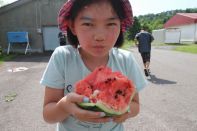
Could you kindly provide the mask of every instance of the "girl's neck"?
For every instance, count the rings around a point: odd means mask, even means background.
[[[79,48],[79,52],[84,63],[87,68],[91,71],[92,71],[97,67],[102,66],[106,66],[108,62],[109,58],[109,54],[105,55],[107,56],[99,57],[95,57],[88,54],[83,51]]]

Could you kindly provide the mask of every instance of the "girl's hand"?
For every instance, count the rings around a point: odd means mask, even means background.
[[[59,101],[62,101],[59,103],[62,103],[61,106],[65,111],[71,115],[72,115],[76,118],[81,121],[93,122],[98,123],[102,123],[111,121],[111,118],[107,117],[103,117],[105,116],[105,113],[103,112],[98,112],[90,111],[82,109],[79,107],[78,107],[77,103],[88,102],[88,98],[84,96],[76,94],[77,93],[70,93]]]
[[[118,123],[122,123],[126,121],[129,117],[129,112],[127,112],[121,115],[115,116],[112,118],[114,122]]]

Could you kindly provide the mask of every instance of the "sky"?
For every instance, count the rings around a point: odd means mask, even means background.
[[[129,0],[131,3],[133,11],[133,15],[136,16],[143,15],[151,13],[155,13],[153,14],[160,13],[166,11],[174,10],[179,9],[193,8],[197,8],[197,0]],[[3,0],[7,3],[13,2],[17,0]]]
[[[178,9],[195,8],[197,8],[197,0],[129,0],[132,6],[133,10],[133,12],[134,16],[145,15],[145,14],[154,13],[154,14],[156,13],[160,13],[166,11],[174,10]]]

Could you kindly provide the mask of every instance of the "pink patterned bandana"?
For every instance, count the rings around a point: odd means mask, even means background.
[[[66,19],[65,18],[69,16],[70,12],[70,11],[75,0],[68,0],[61,8],[59,13],[58,16],[58,25],[60,30],[66,34],[67,32],[68,24],[68,20]],[[122,23],[121,21],[122,32],[125,32],[127,28],[131,26],[133,23],[133,19],[132,10],[129,0],[121,0],[121,2],[122,2],[125,15],[126,16],[125,19],[123,19]]]

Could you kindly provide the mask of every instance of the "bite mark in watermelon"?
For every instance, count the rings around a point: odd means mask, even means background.
[[[135,87],[132,82],[131,80],[130,80],[125,76],[119,72],[112,72],[111,68],[102,66],[102,67],[97,68],[91,73],[83,79],[77,82],[75,86],[75,92],[81,95],[85,95],[85,96],[89,97],[90,101],[89,103],[80,103],[79,106],[85,109],[97,111],[104,111],[109,116],[116,115],[120,115],[128,111],[129,109],[129,105],[135,93]]]

